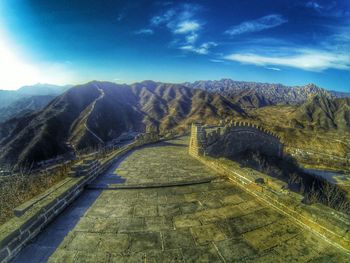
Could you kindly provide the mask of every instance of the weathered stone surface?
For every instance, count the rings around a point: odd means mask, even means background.
[[[7,248],[5,248],[1,250],[0,253],[0,262],[2,262],[9,256],[9,252]]]
[[[60,243],[53,245],[54,250],[48,262],[241,262],[291,262],[300,258],[302,262],[315,259],[343,262],[349,256],[305,229],[298,226],[277,211],[270,208],[225,179],[202,184],[162,188],[106,190],[94,195],[94,199],[89,201],[89,208],[80,214],[81,206],[72,208],[71,214],[79,214],[78,222],[72,225],[67,222],[68,233]],[[202,175],[207,176],[208,170],[201,164],[187,155],[187,148],[181,146],[188,142],[181,140],[174,140],[167,144],[162,144],[142,149],[142,155],[137,154],[137,151],[126,157],[113,171],[122,166],[130,173],[125,173],[126,183],[130,180],[134,184],[138,182],[144,183],[145,179],[166,181],[166,177],[176,180],[178,173],[183,178]],[[184,163],[171,169],[165,164],[163,169],[158,163],[167,164],[170,155],[175,157],[170,161],[179,163],[186,159]],[[75,203],[82,203],[97,191],[88,189]],[[63,214],[49,226],[53,228],[68,215]],[[145,177],[138,180],[132,173]],[[149,172],[142,173],[146,165]],[[157,161],[153,167],[153,159]]]
[[[195,243],[193,237],[190,232],[189,229],[176,229],[178,230],[174,230],[166,231],[162,232],[163,236],[164,244],[164,248],[167,249],[175,249],[189,247],[194,247]]]
[[[191,131],[191,136],[190,140],[189,153],[194,156],[198,156],[204,154],[219,157],[228,157],[235,156],[248,150],[259,151],[272,156],[282,156],[283,152],[283,145],[278,137],[274,134],[260,127],[247,123],[234,123],[225,127],[205,126],[198,124],[192,124]]]
[[[225,240],[216,242],[215,243],[221,253],[221,254],[225,259],[226,261],[231,262],[243,261],[244,258],[251,257],[256,254],[256,251],[250,246],[245,242],[240,240],[234,239],[229,239]]]
[[[162,250],[162,245],[160,232],[156,232],[147,231],[143,232],[134,232],[129,234],[131,239],[130,243],[131,243],[129,248],[131,253],[132,252],[141,252],[151,250]]]

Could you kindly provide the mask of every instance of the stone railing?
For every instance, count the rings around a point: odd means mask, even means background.
[[[0,263],[8,262],[31,240],[39,234],[42,229],[56,217],[83,192],[85,186],[92,182],[98,176],[106,171],[117,159],[122,157],[128,152],[141,146],[159,141],[159,136],[156,134],[147,133],[139,136],[134,142],[119,149],[98,160],[91,159],[75,165],[67,178],[52,187],[42,194],[32,199],[18,207],[14,210],[15,217],[10,220],[0,227]]]
[[[282,213],[290,217],[296,223],[310,230],[322,238],[326,240],[350,254],[350,216],[336,211],[321,204],[307,205],[301,202],[303,196],[283,189],[284,183],[277,179],[268,176],[248,168],[242,168],[235,162],[223,158],[217,159],[206,156],[193,155],[193,156],[210,168],[227,177],[243,189],[259,199],[273,207]]]

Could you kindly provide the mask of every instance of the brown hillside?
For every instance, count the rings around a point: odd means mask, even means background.
[[[243,116],[245,112],[220,95],[194,89],[179,85],[159,83],[148,81],[131,85],[119,85],[107,82],[93,82],[74,87],[58,97],[42,110],[37,113],[8,121],[0,126],[0,146],[2,150],[0,154],[0,161],[25,164],[51,158],[68,152],[67,141],[77,149],[99,145],[101,141],[106,142],[118,137],[121,133],[130,130],[143,132],[148,125],[152,125],[164,133],[171,129],[182,130],[186,129],[191,122],[201,120],[211,124],[229,116]]]

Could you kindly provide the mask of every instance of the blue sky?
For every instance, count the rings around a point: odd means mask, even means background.
[[[280,83],[288,85],[303,85],[311,82],[328,89],[348,91],[350,86],[350,0],[335,1],[261,0],[170,1],[66,0],[53,1],[41,0],[0,1],[0,69],[3,74],[0,80],[0,89],[15,89],[22,85],[47,82],[57,84],[80,83],[95,79],[126,83],[150,79],[159,81],[174,82],[228,78],[239,80]]]

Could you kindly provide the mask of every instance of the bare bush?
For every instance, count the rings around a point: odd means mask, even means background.
[[[315,183],[314,181],[311,187],[307,193],[306,194],[307,199],[310,204],[316,203],[320,201],[321,197],[320,199],[320,194],[319,190],[315,187]]]
[[[247,166],[260,171],[273,177],[279,178],[280,179],[287,183],[289,189],[304,195],[304,202],[309,204],[320,203],[332,208],[338,211],[350,214],[350,201],[343,190],[339,186],[326,181],[320,178],[313,177],[305,173],[300,169],[296,160],[290,156],[286,156],[282,159],[277,159],[265,156],[258,152],[243,155],[245,159],[235,159],[244,166]]]

